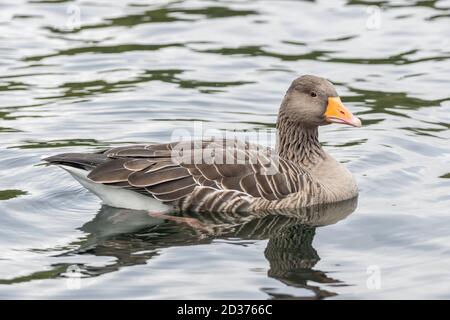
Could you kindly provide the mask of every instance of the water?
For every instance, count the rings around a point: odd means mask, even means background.
[[[321,298],[450,298],[450,216],[449,84],[450,64],[450,1],[192,1],[13,1],[2,1],[0,9],[0,298]],[[273,135],[278,106],[286,88],[297,75],[309,73],[331,78],[346,105],[363,120],[364,128],[358,129],[336,125],[321,128],[321,139],[329,152],[352,170],[360,187],[359,201],[288,217],[275,216],[218,221],[205,217],[203,223],[209,231],[197,230],[187,225],[150,218],[143,213],[105,207],[61,169],[39,165],[41,157],[66,151],[83,151],[129,143],[165,142],[171,139],[174,128],[192,130],[194,122],[201,121],[204,127],[218,131],[267,129]]]

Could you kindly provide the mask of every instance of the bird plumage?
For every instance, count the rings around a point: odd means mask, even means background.
[[[323,150],[318,139],[318,126],[332,122],[347,123],[358,127],[361,123],[337,100],[334,88],[326,79],[310,76],[304,76],[294,81],[282,102],[277,123],[278,135],[277,146],[275,150],[263,146],[231,139],[211,139],[175,142],[163,144],[133,145],[113,148],[94,153],[66,153],[43,159],[49,163],[62,166],[68,171],[84,186],[100,197],[106,204],[127,208],[164,211],[171,210],[186,210],[200,212],[234,212],[297,208],[349,199],[357,195],[356,183],[350,173]],[[327,119],[331,104],[333,108],[341,108],[342,118],[336,117],[336,111]]]

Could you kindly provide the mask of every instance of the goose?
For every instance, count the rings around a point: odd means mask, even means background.
[[[303,75],[294,80],[288,89],[280,106],[276,125],[277,137],[275,149],[235,139],[208,139],[172,142],[164,144],[146,144],[122,146],[91,153],[63,153],[43,159],[49,164],[59,166],[71,174],[80,184],[100,198],[104,204],[115,207],[161,213],[188,211],[193,212],[220,212],[224,213],[298,209],[323,204],[339,202],[357,197],[358,191],[357,184],[351,173],[322,148],[318,138],[318,127],[332,123],[345,124],[355,127],[361,127],[361,121],[344,106],[332,83],[324,78],[312,75]]]

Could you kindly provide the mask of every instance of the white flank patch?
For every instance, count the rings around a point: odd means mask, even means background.
[[[161,212],[161,213],[170,211],[172,207],[164,204],[158,200],[133,191],[114,186],[109,186],[102,184],[93,182],[93,181],[87,178],[89,171],[62,165],[58,165],[63,169],[67,171],[84,187],[99,197],[104,204],[114,207],[131,209],[134,210],[145,210],[155,212]]]

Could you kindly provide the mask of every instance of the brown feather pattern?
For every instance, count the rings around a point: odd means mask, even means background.
[[[177,143],[148,145],[134,145],[127,147],[118,147],[107,150],[100,154],[106,158],[89,173],[88,177],[93,181],[134,190],[184,210],[199,211],[228,211],[248,209],[256,200],[271,202],[284,199],[306,187],[304,181],[310,179],[307,173],[298,165],[277,156],[270,149],[232,140],[203,140],[205,141],[182,142],[181,147]],[[269,171],[275,168],[274,172]]]

